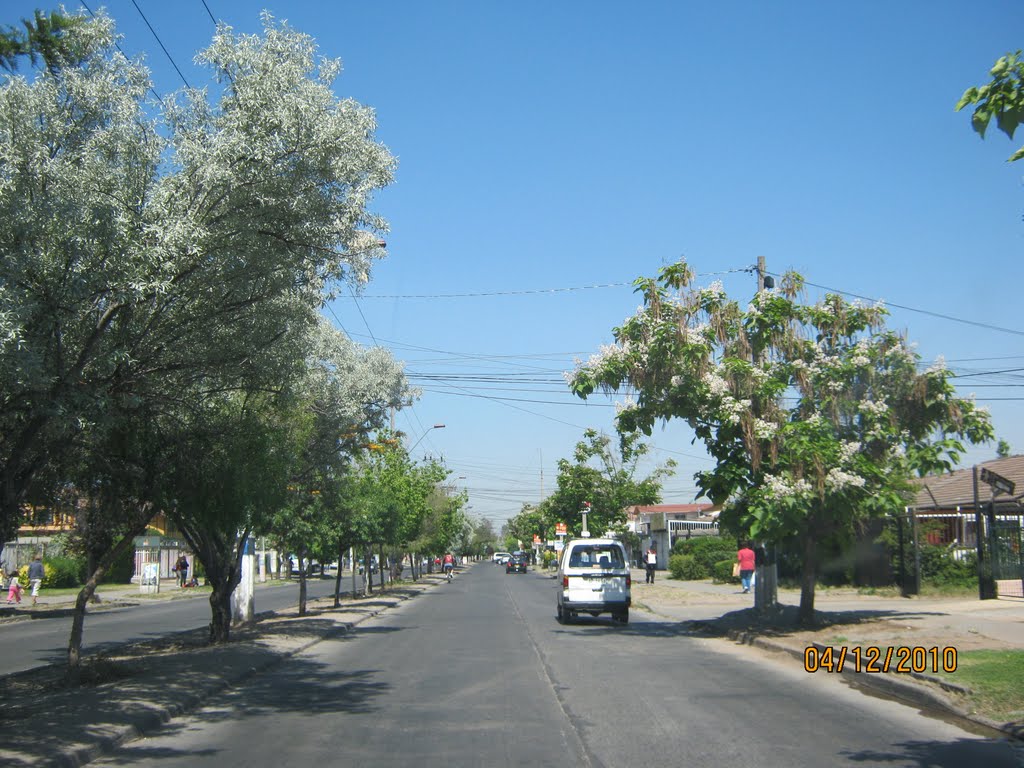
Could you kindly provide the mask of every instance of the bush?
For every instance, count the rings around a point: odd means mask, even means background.
[[[977,585],[977,564],[976,555],[972,553],[962,560],[957,560],[950,551],[943,547],[926,545],[920,547],[920,555],[921,577],[922,581],[938,587],[972,587]]]
[[[716,563],[726,559],[735,560],[737,549],[734,541],[718,536],[700,536],[695,538],[677,540],[673,548],[673,554],[692,556],[707,574],[712,573]]]
[[[712,576],[715,582],[720,583],[740,583],[740,577],[732,575],[733,566],[736,561],[733,559],[725,559],[715,563],[712,569]]]
[[[676,554],[669,557],[669,569],[672,578],[683,580],[702,580],[708,578],[708,570],[701,565],[692,555],[686,555]]]
[[[61,557],[53,557],[43,562],[45,575],[41,584],[41,588],[73,588],[82,585],[83,564],[75,558]],[[28,585],[28,565],[24,565],[19,570],[20,583],[23,587]]]

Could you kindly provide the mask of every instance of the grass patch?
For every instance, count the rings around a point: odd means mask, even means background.
[[[970,702],[976,712],[1001,723],[1024,721],[1024,651],[1007,651],[977,650],[958,653],[956,672],[944,675],[953,681],[971,688]]]

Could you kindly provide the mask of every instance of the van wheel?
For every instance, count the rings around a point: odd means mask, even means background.
[[[562,607],[559,603],[556,607],[556,616],[558,623],[565,623],[565,618]]]
[[[616,621],[622,624],[628,624],[629,618],[629,612],[628,608],[615,614],[613,617]]]

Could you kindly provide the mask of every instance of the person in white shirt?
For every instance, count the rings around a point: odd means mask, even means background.
[[[654,583],[654,576],[657,563],[657,554],[656,545],[652,542],[644,557],[644,560],[646,572],[646,579],[645,583]]]

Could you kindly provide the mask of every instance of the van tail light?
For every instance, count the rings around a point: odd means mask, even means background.
[[[567,576],[563,576],[563,589],[568,589],[569,585],[569,577]]]
[[[626,578],[626,586],[627,588],[631,588],[631,575],[627,575]]]

